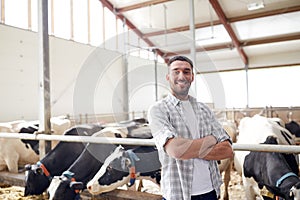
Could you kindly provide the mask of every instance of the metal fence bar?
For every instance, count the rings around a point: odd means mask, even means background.
[[[296,145],[279,145],[261,144],[240,144],[234,143],[233,146],[234,151],[251,151],[268,152],[287,153],[295,153],[300,154],[300,146]]]
[[[33,140],[47,140],[51,141],[53,140],[57,141],[74,142],[93,143],[112,144],[135,145],[150,146],[154,146],[155,144],[153,139],[147,139],[125,138],[119,138],[103,137],[81,136],[59,135],[35,134],[21,133],[23,134],[17,133],[6,133],[0,132],[0,138],[22,139]],[[241,144],[233,143],[233,151],[251,151],[270,152],[293,153],[300,154],[300,146],[296,145],[280,145],[258,144]]]
[[[113,144],[118,144],[135,145],[150,146],[154,146],[154,140],[152,139],[144,139],[126,138],[122,138],[102,137],[82,136],[61,135],[56,135],[38,134],[18,133],[6,133],[0,132],[0,138],[22,139],[33,140],[47,140],[52,141],[52,140],[56,141],[75,142],[92,143]]]

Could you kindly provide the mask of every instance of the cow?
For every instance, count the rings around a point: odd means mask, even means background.
[[[128,186],[132,186],[136,178],[141,179],[149,179],[158,184],[160,184],[161,174],[161,165],[159,161],[157,149],[155,147],[147,146],[139,146],[134,148],[126,150],[126,151],[121,148],[116,148],[116,151],[107,158],[101,168],[93,178],[87,184],[87,188],[90,193],[94,195],[106,192],[111,191],[123,185],[128,184]]]
[[[80,195],[79,190],[85,189],[87,182],[92,179],[101,167],[108,156],[113,152],[117,145],[109,144],[97,144],[89,143],[85,149],[75,162],[63,173],[59,176],[55,176],[52,181],[48,189],[49,199],[74,199]],[[143,137],[149,138],[149,134],[148,131],[150,131],[149,127],[143,124],[128,126],[128,124],[120,126],[119,125],[111,127],[106,126],[103,130],[112,131],[119,137],[128,137],[132,138]],[[132,146],[128,147],[124,146],[125,149],[132,148]]]
[[[48,189],[49,199],[52,200],[52,199],[59,200],[70,199],[68,200],[74,199],[80,195],[78,190],[78,186],[82,190],[85,184],[95,175],[102,165],[105,159],[112,153],[116,146],[112,144],[101,144],[89,143],[81,154],[75,162],[65,171],[59,176],[55,176],[52,181]]]
[[[254,115],[253,117],[245,117],[241,119],[238,127],[239,133],[236,144],[259,144],[264,142],[268,136],[273,136],[277,138],[278,144],[285,145],[295,145],[295,136],[286,129],[277,123],[278,120],[276,119],[269,118],[258,115]],[[251,152],[247,151],[235,151],[234,158],[234,166],[236,171],[242,175],[243,184],[245,189],[245,193],[246,197],[250,200],[255,199],[256,196],[260,196],[260,191],[256,182],[250,179],[246,179],[243,174],[243,168],[245,156]]]
[[[7,168],[9,172],[15,173],[19,173],[19,165],[25,166],[23,165],[30,163],[36,163],[39,159],[39,141],[35,140],[17,139],[12,139],[0,138],[0,171],[6,170]],[[0,132],[13,133],[30,133],[32,134],[38,131],[39,127],[39,121],[33,121],[18,120],[4,123],[0,123]],[[55,134],[62,134],[63,131],[70,126],[70,120],[59,117],[51,117],[51,125]]]
[[[24,165],[28,163],[33,163],[37,162],[39,158],[38,154],[34,150],[36,147],[31,146],[27,141],[18,139],[0,138],[0,171],[4,171],[4,170],[8,169],[8,171],[14,173],[18,173],[19,165]],[[28,133],[32,133],[38,129],[33,123],[29,123],[22,120],[21,121],[17,121],[5,123],[1,123],[1,131],[9,133],[18,132],[21,130],[25,130],[25,128]]]
[[[250,152],[245,158],[243,168],[244,176],[248,178],[253,178],[257,182],[260,189],[266,188],[268,192],[265,193],[261,196],[265,199],[276,199],[273,197],[281,197],[287,200],[300,199],[299,193],[300,189],[300,180],[298,176],[299,171],[297,162],[294,154],[288,154],[272,152]],[[278,144],[276,137],[272,136],[268,136],[266,140],[263,144]]]
[[[37,164],[31,165],[30,164],[25,166],[26,171],[25,174],[25,187],[24,196],[41,194],[47,189],[50,184],[52,177],[60,175],[64,171],[73,163],[82,152],[85,148],[85,144],[80,142],[66,142],[60,141],[55,148],[48,152],[44,158],[40,160]],[[89,136],[103,129],[102,125],[95,124],[85,125],[81,125],[75,126],[67,130],[64,135]]]

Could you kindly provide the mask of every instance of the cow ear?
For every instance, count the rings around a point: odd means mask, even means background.
[[[26,164],[24,168],[26,169],[24,170],[31,170],[32,168],[31,164]]]

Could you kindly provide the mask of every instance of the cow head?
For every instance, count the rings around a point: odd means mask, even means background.
[[[37,140],[31,140],[21,139],[21,140],[26,146],[26,148],[30,148],[27,146],[29,145],[34,152],[38,155],[39,155],[39,141]],[[38,124],[33,124],[35,125],[31,125],[27,127],[22,127],[19,132],[20,133],[33,133],[37,131],[38,131],[39,124],[38,126]]]
[[[298,176],[299,171],[297,162],[294,155],[290,154],[271,152],[251,152],[245,157],[244,166],[244,177],[253,177],[256,182],[257,182],[260,189],[264,186],[274,195],[282,197],[287,200],[293,200],[295,195],[299,196],[300,180]],[[278,144],[277,138],[273,136],[269,136],[263,144],[271,144],[275,145]]]
[[[117,148],[105,161],[101,168],[91,181],[87,183],[87,188],[91,194],[95,195],[101,193],[110,191],[116,188],[125,184],[129,186],[133,185],[136,177],[147,176],[147,178],[156,179],[152,181],[159,184],[160,178],[160,168],[161,166],[158,158],[157,149],[153,147],[140,146],[132,149],[125,150],[121,148]]]
[[[33,195],[38,195],[43,193],[47,188],[49,186],[50,180],[49,176],[46,175],[43,170],[40,164],[36,164],[32,165],[29,164],[25,166],[25,187],[24,196]]]
[[[102,166],[98,172],[93,178],[92,180],[88,182],[87,187],[90,193],[95,195],[98,194],[105,192],[110,191],[118,187],[123,185],[129,181],[128,175],[129,175],[128,169],[126,169],[129,165],[130,161],[126,157],[122,157],[125,152],[122,146],[118,146],[111,155],[107,157]]]
[[[55,199],[75,199],[78,197],[81,190],[86,187],[86,183],[96,174],[101,167],[107,156],[111,154],[115,150],[115,145],[107,144],[93,144],[89,143],[85,149],[75,162],[70,166],[68,170],[64,172],[61,176],[53,178],[49,187],[48,191],[50,200]]]
[[[52,180],[50,185],[48,189],[49,200],[55,200],[72,199],[77,200],[75,199],[80,199],[80,192],[85,188],[83,183],[81,182],[77,182],[73,177],[74,175],[75,174],[69,171],[65,171],[61,176],[55,176]]]

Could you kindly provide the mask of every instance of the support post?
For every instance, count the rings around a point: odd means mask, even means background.
[[[195,40],[196,42],[195,33],[195,26],[194,4],[194,0],[190,0],[190,19],[190,24],[189,24],[191,36],[191,48],[190,52],[191,58],[193,62],[194,66],[194,76],[193,88],[195,93],[195,97],[197,97],[196,77],[197,73],[197,64],[196,51],[196,47]]]
[[[157,51],[155,50],[153,50],[154,58],[154,65],[155,69],[154,67],[155,73],[155,101],[158,101],[158,76],[157,78],[158,74],[157,63],[158,62],[157,59],[158,61]]]
[[[126,39],[126,34],[125,30],[123,36],[124,37],[123,42],[124,40],[124,52],[122,56],[122,76],[124,77],[123,80],[123,113],[125,113],[125,120],[129,120],[130,116],[129,115],[129,96],[128,79],[128,52],[126,48],[126,42],[128,42]],[[123,22],[123,29],[125,29],[126,25],[125,19]]]
[[[39,112],[39,132],[46,134],[51,134],[51,128],[50,119],[51,115],[50,94],[50,83],[49,60],[49,47],[48,24],[48,0],[39,0],[38,3],[38,29],[39,63],[39,101],[40,105]],[[51,142],[46,142],[42,140],[39,144],[40,158],[43,158],[46,154],[51,148]]]
[[[246,64],[245,67],[246,82],[246,108],[249,108],[249,86],[248,71],[248,64]]]
[[[1,4],[1,8],[0,6],[1,12],[1,18],[0,22],[4,24],[5,22],[5,0],[1,0],[0,2]]]

